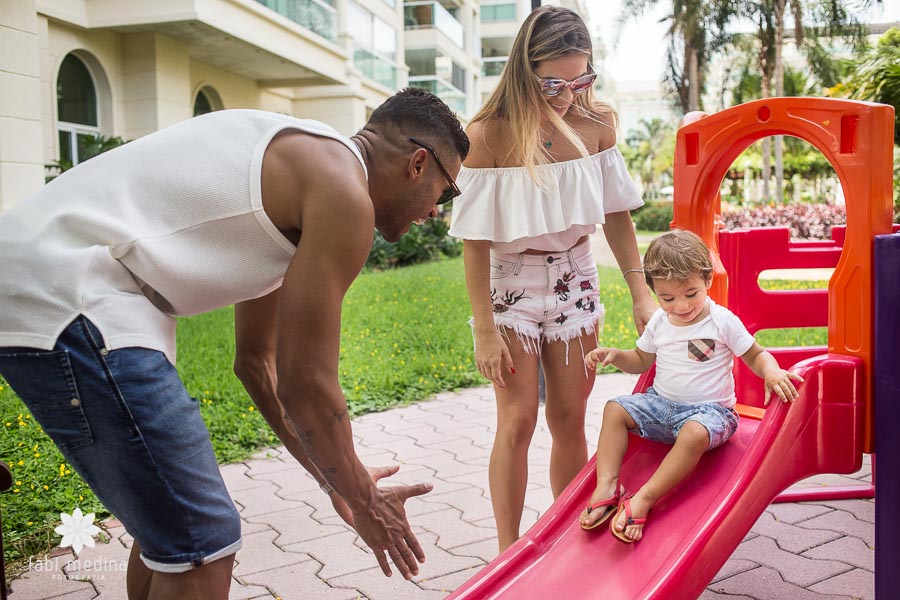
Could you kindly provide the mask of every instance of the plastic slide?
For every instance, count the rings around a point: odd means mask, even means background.
[[[699,596],[775,496],[790,484],[818,472],[854,472],[861,467],[860,439],[842,434],[850,427],[862,434],[861,363],[857,358],[827,354],[799,363],[794,370],[806,380],[800,398],[791,406],[778,404],[767,410],[762,422],[743,417],[738,431],[728,443],[704,456],[695,471],[673,491],[659,501],[649,515],[642,541],[626,545],[614,538],[605,526],[585,533],[576,522],[595,487],[594,460],[590,461],[547,513],[515,544],[452,595],[454,600],[499,598],[532,599],[562,598],[649,599],[692,599]],[[631,436],[622,471],[622,484],[631,491],[647,480],[670,447]],[[824,436],[842,440],[839,445],[820,446]]]

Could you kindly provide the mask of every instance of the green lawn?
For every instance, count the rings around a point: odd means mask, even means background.
[[[354,283],[345,301],[339,376],[352,414],[357,415],[423,399],[439,391],[486,384],[474,367],[468,305],[461,257],[392,271],[365,273]],[[52,530],[59,522],[59,511],[71,512],[76,506],[102,516],[105,510],[58,452],[2,379],[0,383],[0,457],[12,467],[15,487],[0,497],[7,562],[42,554],[60,540]],[[234,349],[232,308],[205,315],[178,320],[178,369],[190,393],[199,400],[218,458],[222,463],[242,460],[261,447],[278,444],[231,371]],[[599,268],[602,298],[606,306],[606,323],[599,342],[606,346],[631,347],[636,339],[627,290],[617,269]],[[824,344],[824,329],[764,332],[766,345]],[[823,282],[776,282],[768,285],[823,287]]]

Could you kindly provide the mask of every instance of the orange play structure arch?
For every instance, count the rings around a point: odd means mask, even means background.
[[[846,202],[847,224],[843,250],[828,287],[828,352],[857,357],[863,361],[865,378],[864,452],[874,452],[873,396],[874,300],[873,248],[875,235],[891,233],[892,209],[892,160],[894,112],[891,106],[849,100],[818,98],[770,98],[751,102],[711,115],[696,112],[686,115],[677,136],[674,171],[674,216],[672,227],[695,231],[710,248],[715,269],[711,294],[717,303],[727,306],[729,281],[719,254],[718,239],[719,189],[725,174],[739,154],[755,141],[768,136],[791,135],[805,140],[814,146],[830,161],[842,185]]]

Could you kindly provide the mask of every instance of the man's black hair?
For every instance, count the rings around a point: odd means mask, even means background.
[[[395,126],[407,135],[416,136],[429,140],[448,149],[454,149],[463,161],[469,152],[469,141],[456,115],[440,98],[424,89],[413,87],[407,87],[389,98],[373,111],[368,124]]]

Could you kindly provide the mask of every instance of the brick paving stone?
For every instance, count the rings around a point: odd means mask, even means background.
[[[447,452],[453,455],[457,461],[464,462],[470,460],[483,458],[484,454],[484,448],[477,446],[470,440],[466,439],[449,442],[445,442],[433,444],[428,449],[435,451]]]
[[[861,482],[848,475],[826,473],[813,476],[803,480],[794,486],[796,488],[802,488],[822,486],[838,486],[857,485]]]
[[[451,483],[457,476],[475,473],[482,473],[485,471],[483,467],[466,463],[456,459],[452,452],[446,451],[440,454],[424,457],[418,457],[406,460],[406,464],[424,466],[433,470],[442,479]]]
[[[60,566],[52,566],[50,571],[28,571],[21,576],[9,582],[10,596],[13,600],[55,600],[59,599],[70,600],[88,600],[96,597],[96,590],[90,582],[73,581],[67,580]]]
[[[818,583],[808,589],[825,594],[837,594],[849,596],[855,599],[875,600],[874,579],[874,574],[869,571],[861,569],[854,569],[854,570]]]
[[[241,506],[239,510],[241,518],[246,518],[277,511],[300,507],[301,503],[283,498],[278,496],[279,488],[270,482],[268,485],[239,491],[231,493],[232,499]]]
[[[251,523],[264,525],[277,533],[274,543],[283,549],[290,544],[316,539],[326,536],[340,534],[348,531],[347,527],[321,524],[310,518],[314,509],[306,504],[296,508],[254,516],[246,519]]]
[[[468,423],[463,427],[452,431],[452,435],[457,439],[464,438],[469,440],[475,445],[481,447],[489,446],[493,444],[495,433],[491,431],[487,426],[475,423]]]
[[[720,581],[712,585],[707,589],[718,594],[724,594],[729,597],[744,595],[750,593],[752,597],[761,600],[847,600],[847,596],[824,595],[784,581],[779,571],[766,567],[759,567]]]
[[[800,522],[807,520],[825,513],[829,512],[829,508],[818,504],[802,503],[780,503],[769,505],[765,512],[772,514],[778,522],[795,525]]]
[[[475,470],[469,470],[458,474],[450,475],[441,474],[441,478],[451,483],[464,483],[470,486],[486,490],[489,490],[489,480],[487,470],[482,468],[478,468]]]
[[[698,600],[757,600],[748,596],[737,596],[729,594],[721,594],[711,591],[707,589],[699,596]]]
[[[62,565],[62,570],[67,578],[74,581],[90,581],[98,594],[106,594],[110,598],[114,597],[119,590],[126,589],[126,576],[130,550],[121,544],[116,538],[106,543],[97,543],[94,548],[84,547],[77,557],[69,558]]]
[[[327,580],[334,577],[338,577],[377,566],[377,560],[368,548],[364,549],[354,544],[354,540],[358,538],[356,532],[346,531],[341,533],[284,546],[285,551],[301,556],[311,557],[321,564],[322,568],[318,573],[319,578]]]
[[[289,500],[293,499],[293,495],[319,489],[319,485],[311,475],[306,470],[295,463],[293,468],[258,475],[254,480],[260,485],[254,487],[259,487],[271,484],[277,487],[276,495]],[[231,490],[233,498],[236,491],[244,491],[244,489]]]
[[[419,574],[413,578],[415,582],[428,589],[440,589],[433,585],[423,585],[427,582],[472,568],[484,566],[484,562],[477,557],[461,556],[440,548],[437,544],[437,536],[429,532],[416,528],[416,535],[426,555],[426,562],[419,564]]]
[[[241,536],[249,535],[257,533],[268,530],[272,530],[269,526],[263,523],[251,523],[244,519],[241,519]]]
[[[498,556],[498,546],[496,537],[476,542],[455,547],[447,552],[459,556],[467,556],[479,558],[486,564]]]
[[[242,578],[246,583],[273,590],[280,600],[350,600],[360,597],[357,590],[342,588],[334,588],[316,576],[321,566],[316,560],[309,560],[305,562],[293,564],[286,567],[257,572]]]
[[[853,515],[847,512],[839,510],[834,510],[809,520],[799,523],[798,526],[802,528],[815,529],[825,529],[838,532],[844,535],[850,535],[858,538],[865,542],[869,547],[874,547],[874,528],[872,524],[857,518]]]
[[[439,577],[419,582],[421,588],[437,591],[443,594],[448,595],[478,573],[484,565],[480,565],[462,570]]]
[[[421,424],[420,427],[413,429],[408,429],[402,434],[415,440],[418,445],[425,447],[434,444],[445,442],[455,442],[460,436],[455,432],[451,434],[443,430],[443,420],[437,424]]]
[[[291,552],[287,552],[278,547],[274,542],[279,533],[273,530],[248,535],[243,537],[243,544],[236,556],[237,563],[233,571],[233,575],[242,579],[246,575],[262,571],[279,568],[309,560],[309,556]]]
[[[874,500],[852,499],[850,500],[825,500],[815,501],[814,504],[850,513],[858,520],[867,522],[873,524],[875,523],[875,507]]]
[[[493,516],[493,509],[490,499],[485,497],[483,490],[472,487],[468,487],[457,491],[444,494],[435,498],[434,501],[443,504],[446,508],[453,507],[462,512],[462,519],[471,523],[485,518]],[[428,503],[433,500],[426,496],[422,498],[423,502]]]
[[[233,578],[230,587],[228,600],[242,600],[273,599],[276,597],[264,587],[256,585],[246,585]]]
[[[714,583],[760,566],[758,563],[752,561],[741,559],[730,558],[713,578],[711,583]]]
[[[875,556],[874,549],[869,547],[860,539],[853,537],[843,537],[811,549],[801,555],[808,558],[816,559],[840,561],[859,568],[874,572],[874,564]]]
[[[243,463],[247,468],[246,476],[253,479],[260,475],[277,471],[296,468],[297,462],[292,458],[288,461],[280,459],[276,457],[266,457],[248,460]]]
[[[488,519],[491,523],[486,527],[473,524],[463,520],[461,511],[452,508],[449,510],[439,511],[418,516],[416,520],[416,525],[438,536],[437,546],[448,551],[460,545],[491,538],[496,537],[496,533],[492,517]],[[478,523],[485,523],[484,519]]]
[[[442,600],[447,595],[441,592],[424,589],[412,581],[406,581],[394,570],[392,577],[385,577],[379,567],[328,580],[331,586],[358,590],[366,599],[373,600]]]
[[[773,515],[768,512],[764,512],[751,528],[752,532],[774,539],[780,549],[797,554],[835,539],[841,537],[840,533],[822,529],[804,529],[790,524],[777,521]]]
[[[849,565],[835,561],[810,559],[779,549],[774,540],[764,536],[760,536],[749,541],[741,543],[734,553],[733,557],[752,561],[780,572],[784,580],[797,586],[804,587],[827,578],[843,573],[852,569]]]
[[[249,467],[241,462],[229,465],[225,465],[220,468],[222,476],[228,490],[232,492],[266,485],[266,482],[255,479],[248,476]]]

